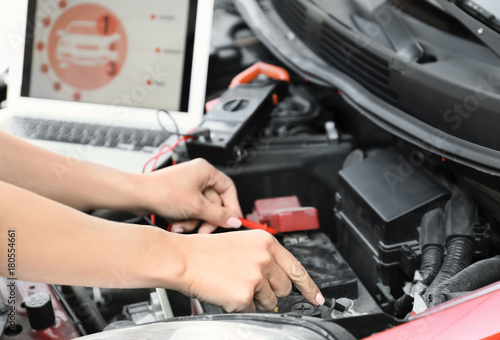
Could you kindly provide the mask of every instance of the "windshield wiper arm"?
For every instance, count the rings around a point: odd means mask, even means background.
[[[473,34],[495,53],[500,57],[500,34],[488,26],[484,23],[478,20],[469,14],[454,2],[450,0],[436,0],[439,4],[447,10],[447,12],[465,26]]]

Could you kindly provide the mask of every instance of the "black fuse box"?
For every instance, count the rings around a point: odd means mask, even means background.
[[[418,229],[422,216],[428,211],[437,207],[443,207],[450,195],[449,191],[427,171],[415,154],[409,154],[396,148],[390,148],[379,152],[361,162],[352,165],[340,171],[340,181],[335,210],[337,221],[336,235],[339,249],[371,294],[383,300],[381,290],[384,285],[391,287],[402,287],[405,281],[411,281],[414,272],[418,267],[419,256]]]

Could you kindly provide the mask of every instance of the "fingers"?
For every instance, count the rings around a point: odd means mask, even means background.
[[[238,200],[236,188],[232,180],[226,175],[208,163],[206,163],[207,168],[209,172],[207,187],[213,188],[217,192],[219,193],[223,203],[225,207],[226,207],[234,213],[239,217],[243,217],[243,215]]]
[[[171,232],[176,233],[192,232],[198,225],[199,224],[199,220],[193,219],[191,220],[184,221],[178,222],[176,222],[172,224]]]
[[[199,234],[210,234],[214,232],[217,228],[217,226],[215,226],[209,223],[205,222],[200,227],[198,231]]]
[[[227,304],[222,306],[227,312],[232,313],[238,312],[247,313],[255,313],[256,311],[255,298],[254,289],[250,290],[240,289],[244,287],[239,287],[232,293],[236,293],[228,302]],[[224,290],[224,295],[227,295],[231,288],[227,287],[225,291]]]
[[[270,311],[274,309],[277,304],[277,298],[275,293],[267,281],[262,281],[260,285],[257,287],[254,298],[254,302],[257,309],[264,311]]]
[[[254,303],[249,304],[246,308],[241,310],[240,312],[245,313],[255,313],[256,311],[256,307]]]
[[[222,205],[222,201],[220,196],[219,195],[214,189],[210,188],[206,190],[203,193],[207,200],[214,204],[218,205]]]
[[[278,265],[275,264],[271,270],[272,275],[269,278],[269,284],[272,290],[277,297],[285,297],[289,295],[292,289],[292,284],[289,278]]]
[[[171,231],[175,233],[191,232],[199,225],[199,219],[194,219],[196,220],[191,220],[179,222],[175,222],[172,226]],[[203,194],[207,200],[216,205],[221,206],[222,202],[220,196],[215,190],[211,189],[207,189]],[[199,229],[197,233],[204,234],[209,234],[216,230],[217,226],[207,222],[204,222]]]
[[[284,248],[276,241],[270,248],[270,250],[277,264],[283,271],[287,275],[290,280],[308,301],[315,305],[320,305],[324,304],[325,300],[319,289],[310,277],[300,262],[295,259],[293,255]]]
[[[237,228],[241,227],[241,222],[235,215],[231,210],[218,204],[211,203],[205,196],[201,195],[195,199],[195,204],[194,202],[195,210],[193,213],[193,217],[194,217],[207,222],[215,226],[220,226],[228,228]]]
[[[211,189],[207,189],[206,191],[205,189],[204,195],[208,201],[209,201],[213,204],[220,206],[222,205],[222,201],[219,195],[215,190]],[[209,234],[216,230],[217,226],[208,222],[204,222],[200,228],[198,232],[198,233],[203,234]]]
[[[188,220],[190,221],[177,222],[173,223],[170,231],[174,233],[178,233],[191,232],[198,226],[199,222],[199,220]],[[199,234],[210,234],[214,232],[217,228],[218,227],[214,225],[206,222],[204,222],[200,227],[198,231]]]

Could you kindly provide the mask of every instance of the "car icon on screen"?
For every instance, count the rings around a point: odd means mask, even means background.
[[[69,64],[74,64],[80,66],[96,66],[104,64],[108,64],[108,74],[114,74],[116,70],[116,63],[118,59],[118,53],[116,50],[116,43],[121,40],[121,35],[117,33],[106,35],[107,27],[105,26],[103,32],[100,32],[96,21],[73,21],[63,30],[58,30],[56,34],[60,37],[57,43],[56,52],[57,61],[60,68],[67,68]]]

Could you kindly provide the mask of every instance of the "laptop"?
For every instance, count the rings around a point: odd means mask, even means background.
[[[39,146],[72,158],[83,159],[134,172],[141,172],[145,162],[156,154],[162,144],[173,142],[179,138],[174,132],[185,133],[199,124],[203,114],[210,44],[210,35],[214,0],[143,0],[139,1],[107,0],[84,1],[76,0],[20,0],[19,11],[25,14],[24,31],[18,32],[24,39],[10,69],[6,109],[0,110],[0,129],[21,137]]]

